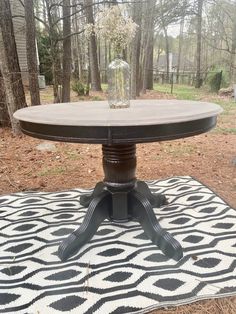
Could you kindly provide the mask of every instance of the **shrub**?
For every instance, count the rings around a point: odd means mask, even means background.
[[[220,72],[218,72],[213,75],[209,82],[210,83],[210,87],[212,92],[218,92],[221,87],[222,79],[222,71]]]
[[[211,91],[216,92],[218,92],[220,88],[224,87],[228,87],[229,84],[227,72],[226,72],[223,70],[218,68],[214,68],[211,70],[215,72],[209,72],[207,76],[207,82],[210,87]]]
[[[50,43],[50,39],[48,35],[39,32],[37,38],[38,51],[39,57],[40,69],[40,73],[44,75],[45,75],[46,84],[52,84],[53,82],[52,65],[52,61],[50,53],[51,53]]]
[[[86,86],[81,82],[81,81],[77,80],[73,82],[72,86],[72,90],[75,92],[77,92],[78,96],[84,96],[86,94],[87,90]]]

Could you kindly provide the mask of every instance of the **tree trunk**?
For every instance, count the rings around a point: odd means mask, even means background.
[[[108,60],[110,64],[112,58],[111,55],[111,44],[109,41],[108,50]]]
[[[36,37],[35,24],[34,15],[33,0],[25,0],[25,9],[26,31],[26,40],[27,56],[27,60],[29,76],[29,85],[31,101],[31,105],[40,105],[40,97],[38,79],[38,71],[37,58],[36,41]]]
[[[88,77],[88,76],[85,70],[86,66],[85,65],[85,56],[87,56],[87,45],[83,44],[83,42],[81,42],[81,37],[78,35],[73,36],[76,38],[76,44],[78,67],[78,77],[77,77],[83,84],[87,83]],[[75,31],[77,34],[80,30],[80,26],[82,29],[82,25],[80,23],[79,25],[80,16],[77,14],[76,14],[74,19],[75,27]],[[77,0],[74,0],[74,2],[75,4]],[[83,19],[84,22],[85,18],[85,16]],[[75,9],[76,11],[76,6]]]
[[[169,47],[169,42],[167,28],[168,23],[165,19],[164,12],[164,5],[162,0],[160,0],[160,19],[162,30],[163,28],[165,43],[166,61],[166,81],[169,82],[169,75],[170,69],[169,62],[170,64],[169,59],[170,50]]]
[[[33,4],[35,8],[35,16],[38,18],[40,18],[41,14],[41,9],[40,7],[42,4],[40,1],[36,0],[34,4]],[[39,32],[40,30],[40,21],[36,19],[35,20],[36,28]],[[25,11],[26,9],[27,4],[25,3],[29,1],[25,0],[24,2],[25,6]],[[29,2],[31,2],[30,0]],[[33,3],[33,0],[32,1]]]
[[[70,102],[70,87],[71,67],[71,35],[70,37],[71,32],[71,28],[70,7],[70,0],[63,0],[63,61],[62,92],[62,102]]]
[[[201,55],[202,37],[202,15],[203,1],[205,0],[198,0],[197,5],[197,43],[196,60],[197,64],[196,65],[196,77],[195,88],[200,88],[202,84],[201,73]]]
[[[235,70],[235,64],[236,46],[236,4],[234,4],[234,16],[233,23],[232,40],[232,44],[230,54],[230,77],[229,77],[231,85],[236,83]]]
[[[76,34],[72,39],[72,61],[73,67],[72,65],[73,73],[73,78],[79,80],[80,78],[79,60],[78,41],[77,38]]]
[[[153,33],[151,35],[150,41],[148,49],[149,53],[147,54],[149,55],[148,62],[148,70],[147,85],[147,89],[149,90],[153,90],[153,60],[154,44],[154,30]]]
[[[7,109],[7,101],[6,97],[5,88],[2,75],[0,70],[0,127],[10,126],[10,120]]]
[[[135,37],[133,40],[132,44],[130,68],[131,68],[131,98],[134,99],[139,95],[139,80],[140,68],[139,64],[140,58],[141,36],[141,31],[142,11],[142,4],[143,3],[139,2],[133,4],[133,21],[139,26],[137,30],[136,31]]]
[[[104,76],[104,83],[107,83],[107,76],[108,60],[108,52],[107,45],[107,41],[105,40],[104,55],[104,67],[105,71]]]
[[[236,42],[234,38],[233,37],[232,44],[230,54],[230,64],[229,79],[231,84],[234,84],[235,82],[235,62],[236,46]],[[235,37],[236,35],[236,34],[232,33],[234,34],[231,36]],[[235,29],[236,31],[236,26]]]
[[[80,63],[81,65],[80,56],[80,50],[79,46],[80,46],[78,34],[77,34],[72,37],[72,48],[73,72],[73,78],[79,80],[82,73],[82,71],[80,71]],[[79,32],[78,21],[78,16],[76,12],[77,10],[76,4],[76,0],[73,0],[72,5],[72,11],[73,17],[71,21],[72,25],[72,28],[73,32],[77,33]]]
[[[184,15],[181,19],[180,26],[179,40],[178,47],[178,53],[177,70],[177,82],[179,85],[179,75],[181,64],[182,58],[182,54],[183,38],[184,22],[184,17],[185,19]]]
[[[2,46],[0,49],[1,69],[2,75],[3,76],[6,94],[7,99],[8,111],[10,118],[12,129],[14,134],[18,134],[21,133],[18,121],[13,117],[13,113],[17,110],[26,106],[26,102],[24,90],[21,75],[15,40],[10,4],[9,0],[0,0],[0,25]]]
[[[150,0],[147,4],[145,18],[146,19],[145,24],[146,39],[144,52],[143,65],[143,81],[142,92],[146,94],[146,90],[148,87],[148,79],[150,70],[149,65],[150,67],[150,58],[154,56],[152,52],[153,48],[153,42],[154,22],[154,16],[156,0]]]
[[[94,33],[93,33],[90,38],[89,43],[89,61],[90,65],[91,83],[91,90],[95,91],[99,91],[103,90],[101,88],[100,73],[98,65],[97,48],[96,38]],[[94,24],[93,9],[92,4],[93,6],[93,1],[91,0],[84,0],[87,23]]]
[[[165,40],[165,44],[166,58],[166,81],[169,82],[170,68],[170,61],[169,57],[170,55],[169,42],[167,30],[165,26],[163,28]]]
[[[43,20],[46,25],[47,22],[47,12],[46,5],[45,1],[47,0],[42,0],[42,4],[43,14]]]
[[[53,10],[51,8],[51,1],[47,0],[46,2],[45,0],[45,5],[47,14],[47,18],[49,27],[50,49],[50,55],[52,63],[53,84],[53,88],[54,102],[55,103],[61,102],[61,94],[59,89],[60,77],[60,63],[58,47],[57,39],[58,35],[57,29],[55,29],[54,20],[55,18],[59,18],[56,15],[56,11],[55,6]]]

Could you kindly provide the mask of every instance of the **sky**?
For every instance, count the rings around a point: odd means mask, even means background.
[[[168,28],[168,35],[173,37],[177,37],[179,34],[180,25],[178,24],[173,24],[175,25],[170,25]]]

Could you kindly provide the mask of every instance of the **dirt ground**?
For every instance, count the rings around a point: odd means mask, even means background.
[[[76,187],[90,188],[98,181],[103,178],[103,172],[101,160],[101,145],[96,145],[61,143],[52,142],[55,146],[55,151],[49,152],[37,151],[36,146],[44,141],[26,136],[14,137],[9,129],[0,129],[0,193],[2,194],[25,190],[42,190],[51,191],[68,189]],[[137,145],[137,177],[144,180],[161,179],[177,175],[190,175],[207,185],[232,206],[236,209],[236,134],[232,134],[222,131],[212,130],[211,132],[188,138],[177,140]],[[219,116],[217,127],[221,130],[227,130],[226,127],[235,126],[236,112],[236,103],[235,109],[229,113]],[[151,91],[140,98],[173,98],[172,95]],[[43,104],[51,101],[50,89],[41,95]],[[106,95],[102,93],[95,93],[90,96],[91,99],[105,99]],[[73,93],[72,101],[78,100],[77,96]]]
[[[56,143],[56,151],[50,152],[44,152],[36,150],[36,146],[43,141],[25,136],[14,137],[8,129],[0,130],[0,192],[2,194],[25,190],[45,190],[49,191],[62,190],[77,187],[82,187],[87,188],[92,187],[95,183],[103,178],[103,172],[101,160],[101,145],[72,144],[64,143]],[[208,133],[190,138],[166,142],[137,145],[137,177],[144,180],[160,179],[178,175],[189,175],[194,177],[207,185],[234,207],[236,207],[236,172],[235,135],[221,135],[212,133]]]
[[[36,146],[43,141],[23,135],[19,137],[14,137],[9,129],[0,129],[0,195],[20,191],[31,190],[50,191],[63,190],[78,187],[88,188],[93,187],[96,182],[103,179],[103,171],[101,161],[101,145],[54,143],[57,150],[50,152],[37,151]],[[236,208],[236,134],[213,131],[190,138],[166,142],[137,145],[137,156],[138,160],[137,171],[137,177],[143,180],[160,179],[178,175],[183,176],[187,175],[195,177],[214,191],[234,208]],[[160,310],[151,313],[161,314],[174,313],[218,314],[222,313],[229,314],[236,313],[236,298],[212,300],[197,302],[193,304],[170,309]],[[164,97],[156,92],[150,92],[142,98],[159,98]],[[217,125],[223,128],[230,122],[221,116]],[[235,115],[230,121],[235,123]],[[47,102],[46,95],[43,102]]]

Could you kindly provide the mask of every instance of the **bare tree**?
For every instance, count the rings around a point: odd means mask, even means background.
[[[29,85],[31,100],[31,105],[40,105],[40,97],[38,79],[38,69],[37,60],[36,39],[36,35],[34,13],[33,0],[25,0],[24,5],[25,3],[25,9],[26,31],[26,42],[27,56],[27,60],[29,76]]]
[[[69,102],[70,100],[70,87],[71,67],[72,63],[71,54],[71,19],[70,15],[71,11],[70,4],[70,0],[63,0],[63,63],[62,84],[62,102]]]
[[[89,60],[90,64],[91,84],[91,89],[95,91],[99,91],[102,90],[101,88],[100,73],[98,65],[97,48],[96,38],[94,33],[90,36],[89,45]],[[94,24],[93,9],[93,0],[84,0],[86,16],[87,18],[87,23],[92,24]]]
[[[46,5],[45,1],[47,0],[42,0],[43,12],[43,20],[46,25],[47,22],[47,14]]]
[[[154,23],[154,19],[156,4],[156,0],[151,0],[146,3],[145,22],[145,32],[144,49],[143,56],[144,54],[143,61],[143,78],[142,89],[143,93],[145,93],[149,82],[149,87],[152,87],[150,83],[150,76],[152,81],[152,73],[151,73],[153,65],[153,59],[152,62],[153,56],[153,47]]]
[[[7,109],[7,101],[6,97],[5,88],[2,75],[0,70],[0,126],[5,127],[3,126],[8,126],[10,125],[10,121]]]
[[[60,50],[58,44],[58,40],[60,37],[60,30],[57,23],[55,22],[59,19],[58,12],[59,14],[58,9],[57,3],[53,0],[49,0],[45,1],[45,7],[47,15],[47,18],[48,24],[46,24],[48,33],[50,40],[50,54],[52,65],[53,81],[53,85],[54,103],[57,103],[61,101],[61,96],[59,88],[61,81],[60,75],[61,73]]]
[[[72,37],[72,44],[71,42],[72,47],[73,67],[73,74],[74,78],[79,79],[81,79],[82,75],[82,62],[81,45],[79,37],[79,18],[76,12],[77,8],[76,7],[76,0],[73,0],[72,5],[73,3],[72,9],[72,13],[73,15],[71,23],[72,25],[72,32],[76,33],[77,34]]]
[[[139,84],[140,78],[139,80],[140,70],[139,62],[140,60],[141,40],[141,32],[142,12],[142,4],[143,3],[139,2],[138,3],[134,3],[132,6],[133,14],[133,21],[139,26],[137,30],[131,46],[131,64],[130,62],[131,70],[131,96],[134,100],[139,94]]]
[[[153,90],[153,76],[154,78],[153,71],[153,67],[154,49],[154,31],[153,31],[150,37],[149,46],[148,48],[149,56],[147,67],[148,71],[147,80],[146,86],[148,90]]]
[[[235,1],[219,0],[215,0],[211,6],[206,6],[204,19],[204,27],[205,31],[202,34],[202,39],[203,43],[202,48],[202,55],[206,54],[205,61],[205,65],[208,61],[209,67],[215,68],[228,69],[228,77],[231,84],[235,83],[236,60],[236,5]],[[203,61],[201,61],[201,65],[203,66]]]
[[[230,81],[231,83],[235,83],[236,78],[235,74],[236,70],[235,58],[236,54],[236,4],[235,2],[231,4],[233,5],[232,12],[233,12],[232,25],[232,43],[230,53]]]
[[[40,18],[41,14],[40,9],[41,9],[40,7],[42,4],[40,0],[35,0],[33,4],[35,9],[35,16],[39,18]],[[36,27],[39,31],[40,27],[40,21],[37,19],[35,21]],[[27,0],[25,0],[24,3],[25,5],[27,1]]]
[[[14,119],[13,114],[16,110],[22,108],[26,106],[26,101],[22,81],[19,63],[16,46],[10,4],[9,0],[0,0],[0,28],[2,40],[2,45],[0,48],[1,70],[4,81],[5,88],[7,101],[8,111],[10,118],[12,129],[14,134],[20,134],[20,129],[18,121]]]
[[[182,54],[183,38],[184,25],[185,17],[185,12],[183,12],[183,14],[181,18],[180,25],[179,39],[178,48],[178,53],[177,70],[177,83],[179,83],[179,75],[181,64],[182,58]]]
[[[201,56],[202,38],[202,17],[203,1],[205,0],[198,0],[197,3],[197,43],[196,60],[197,64],[196,65],[196,79],[195,86],[196,88],[200,88],[202,84],[201,71]]]

